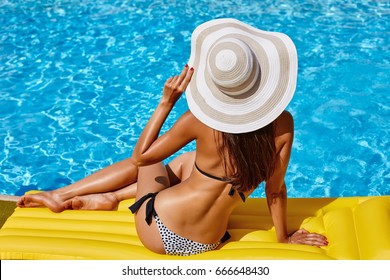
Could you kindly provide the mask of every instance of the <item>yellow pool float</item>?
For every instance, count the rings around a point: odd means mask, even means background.
[[[326,235],[329,241],[329,246],[319,248],[305,245],[283,244],[277,243],[273,224],[268,211],[266,200],[262,198],[250,198],[235,210],[230,219],[228,229],[232,237],[221,249],[188,257],[179,257],[155,254],[144,247],[137,236],[134,221],[134,217],[128,209],[134,200],[122,201],[117,211],[65,211],[61,213],[54,213],[45,208],[16,208],[14,213],[10,216],[0,231],[0,259],[90,259],[100,259],[111,260],[116,259],[131,260],[158,259],[156,260],[187,259],[219,260],[228,259],[265,259],[269,260],[282,259],[390,259],[390,196],[375,197],[327,198],[289,198],[287,211],[289,231],[301,228]]]

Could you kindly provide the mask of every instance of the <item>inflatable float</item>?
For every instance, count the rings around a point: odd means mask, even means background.
[[[134,221],[134,217],[128,209],[134,200],[122,201],[117,211],[81,211],[71,210],[56,214],[45,208],[17,208],[0,230],[0,259],[90,259],[103,259],[107,260],[120,259],[128,260],[135,259],[139,260],[152,259],[156,260],[189,259],[217,260],[230,259],[269,259],[292,259],[307,260],[342,259],[346,260],[367,259],[390,259],[390,196],[374,197],[328,198],[288,198],[288,221],[289,231],[301,228],[327,235],[329,246],[319,248],[305,245],[283,244],[277,243],[272,221],[269,214],[266,200],[262,198],[251,198],[235,210],[230,219],[228,230],[232,238],[217,250],[188,257],[179,257],[156,254],[143,247],[137,236]]]

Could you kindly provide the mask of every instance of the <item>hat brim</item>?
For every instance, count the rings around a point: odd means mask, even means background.
[[[186,93],[187,100],[190,111],[202,122],[212,128],[221,131],[231,133],[244,133],[260,129],[275,120],[285,109],[293,97],[296,86],[298,62],[296,49],[294,44],[288,36],[283,33],[263,31],[234,19],[217,19],[205,23],[197,27],[192,35],[191,44],[191,55],[188,64],[195,68],[195,72]],[[210,50],[217,41],[226,38],[236,38],[241,40],[249,46],[258,62],[261,77],[250,91],[238,97],[224,94],[212,81],[207,72],[207,57]]]

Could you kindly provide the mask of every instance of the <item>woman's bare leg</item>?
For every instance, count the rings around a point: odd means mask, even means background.
[[[137,186],[137,182],[113,192],[102,193],[94,194],[90,194],[82,196],[77,196],[68,200],[64,202],[64,208],[68,209],[79,210],[115,210],[118,208],[119,202],[126,199],[133,198],[136,196]]]
[[[137,189],[136,200],[138,200],[148,193],[152,193],[159,192],[166,188],[170,187],[169,179],[166,167],[161,163],[155,164],[139,168],[139,174],[137,184]],[[153,251],[159,253],[165,253],[164,246],[161,239],[156,223],[154,219],[152,219],[150,225],[145,221],[146,215],[146,207],[148,200],[141,205],[141,206],[136,213],[135,216],[136,227],[138,235],[144,246]]]
[[[112,192],[92,194],[81,196],[77,196],[68,200],[63,204],[65,209],[84,210],[116,210],[120,201],[136,197],[137,189],[137,182],[130,185]],[[195,157],[195,152],[189,152],[181,155],[172,160],[166,167],[170,184],[170,186],[175,185],[188,178],[194,165]]]
[[[168,174],[171,186],[175,185],[188,178],[194,167],[195,162],[195,158],[196,152],[189,152],[182,154],[171,161],[166,167]]]
[[[68,205],[64,205],[64,202],[77,196],[81,196],[89,194],[104,193],[115,191],[136,182],[138,175],[138,167],[134,165],[132,159],[128,158],[98,171],[68,186],[52,191],[44,192],[36,194],[22,196],[16,206],[23,207],[42,207],[46,206],[55,212],[60,212],[66,209]]]
[[[195,158],[195,152],[183,154],[177,157],[166,166],[161,163],[143,167],[140,168],[138,176],[136,200],[141,198],[148,193],[152,193],[159,192],[188,178],[194,166]],[[150,225],[148,225],[145,220],[146,214],[146,206],[148,201],[145,201],[136,213],[135,218],[136,226],[138,235],[145,247],[157,253],[165,253],[165,251],[160,234],[154,219],[153,218]]]
[[[113,210],[117,209],[119,202],[123,200],[135,197],[137,192],[137,182],[133,183],[121,188],[121,184],[129,182],[135,179],[130,176],[134,174],[131,168],[125,169],[132,164],[128,162],[131,159],[126,159],[103,169],[75,183],[58,190],[23,196],[18,203],[18,207],[40,207],[45,206],[56,212],[60,212],[66,209],[83,210]],[[168,185],[175,185],[189,177],[195,162],[195,152],[189,152],[181,155],[172,160],[166,167],[170,184]],[[86,192],[85,196],[82,192]],[[92,193],[87,193],[92,190]],[[127,181],[126,178],[129,174]]]

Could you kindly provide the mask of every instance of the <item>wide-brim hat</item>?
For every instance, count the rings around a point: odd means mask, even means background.
[[[186,91],[186,96],[189,108],[196,118],[208,126],[219,131],[231,133],[243,133],[257,130],[267,125],[276,119],[285,109],[291,100],[295,91],[297,78],[297,54],[295,46],[291,39],[285,34],[260,30],[235,19],[217,19],[203,23],[194,30],[191,41],[191,54],[188,64],[195,69],[192,79]]]

